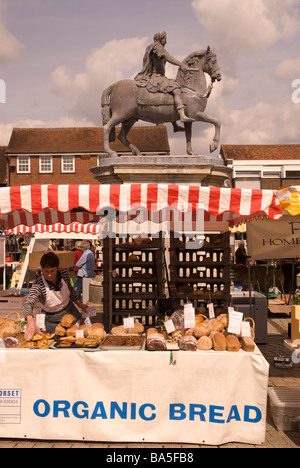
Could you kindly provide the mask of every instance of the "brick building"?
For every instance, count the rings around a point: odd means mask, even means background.
[[[221,155],[224,159],[229,167],[233,168],[232,177],[232,186],[238,188],[265,189],[279,189],[295,185],[300,185],[300,145],[221,145]]]
[[[0,149],[0,168],[4,167],[5,176],[3,185],[16,186],[38,184],[98,184],[89,169],[98,165],[99,159],[107,156],[103,149],[103,129],[95,127],[78,127],[76,128],[14,128],[10,140],[8,147]],[[156,126],[137,126],[131,129],[128,139],[145,155],[150,154],[170,154],[170,150],[166,126],[162,125]],[[111,143],[111,148],[119,154],[131,154],[128,149],[117,139]],[[118,135],[120,128],[116,129]]]
[[[5,155],[6,155],[7,147],[5,146],[0,146],[0,187],[7,186],[8,176],[7,178],[8,172],[8,167]]]

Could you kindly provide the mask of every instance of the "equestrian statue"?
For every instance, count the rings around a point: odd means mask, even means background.
[[[148,46],[144,55],[142,71],[132,80],[122,80],[111,85],[102,94],[102,106],[104,150],[111,157],[119,157],[110,147],[109,141],[115,141],[115,126],[122,124],[121,130],[118,136],[119,140],[136,155],[141,155],[140,150],[128,141],[127,135],[134,124],[139,120],[150,122],[155,124],[172,123],[174,131],[185,131],[187,145],[186,150],[188,155],[196,155],[191,147],[192,123],[196,121],[200,121],[213,124],[215,128],[215,133],[209,152],[215,151],[219,145],[221,124],[216,118],[211,117],[204,112],[215,81],[220,81],[222,77],[217,61],[216,54],[209,46],[206,50],[201,50],[191,53],[182,63],[170,55],[165,49],[166,41],[166,33],[163,31],[155,34],[154,43]],[[176,79],[170,79],[165,76],[165,66],[167,62],[179,67]],[[210,76],[210,85],[206,83],[205,72]],[[178,119],[182,122],[184,127],[177,125]]]

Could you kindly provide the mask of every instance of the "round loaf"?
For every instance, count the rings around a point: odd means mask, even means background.
[[[211,350],[213,345],[212,341],[209,337],[205,336],[202,336],[198,341],[198,349],[201,350]]]

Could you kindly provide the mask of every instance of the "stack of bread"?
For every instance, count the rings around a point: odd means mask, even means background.
[[[100,344],[101,341],[105,338],[106,334],[103,324],[99,323],[94,323],[89,329],[85,324],[80,326],[75,325],[75,318],[70,314],[66,314],[62,319],[60,324],[56,327],[55,331],[55,335],[61,338],[59,347],[69,347],[74,344],[84,347],[94,347]],[[83,337],[76,337],[78,329],[83,331]]]
[[[215,318],[209,319],[202,315],[202,320],[196,316],[196,324],[194,328],[186,330],[184,335],[187,336],[194,337],[197,341],[197,346],[199,350],[208,350],[223,351],[238,352],[241,348],[248,352],[253,352],[255,349],[254,337],[255,333],[255,326],[254,321],[252,329],[250,326],[251,332],[251,338],[233,334],[228,332],[229,320],[229,316],[226,314],[222,314]]]

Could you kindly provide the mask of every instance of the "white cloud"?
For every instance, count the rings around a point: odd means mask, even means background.
[[[284,60],[277,66],[275,70],[275,77],[282,81],[290,81],[300,77],[300,56],[292,58],[289,58]]]
[[[97,124],[101,124],[100,112],[101,94],[105,88],[113,83],[133,75],[142,68],[142,59],[147,43],[148,38],[144,37],[110,41],[104,44],[102,48],[92,50],[87,58],[84,71],[72,77],[70,70],[64,65],[61,66],[54,70],[52,74],[53,92],[68,100],[74,106],[69,110],[72,115],[85,117]]]
[[[6,17],[5,13],[6,13],[7,0],[0,0],[0,62],[15,58],[18,56],[21,50],[24,46],[9,30],[6,23]]]
[[[228,51],[228,53],[258,53],[262,50],[265,50],[281,38],[295,35],[299,30],[299,20],[296,15],[298,11],[298,5],[296,0],[288,0],[286,3],[281,0],[252,0],[249,2],[238,0],[200,0],[193,0],[192,5],[198,20],[212,36],[218,47]]]

